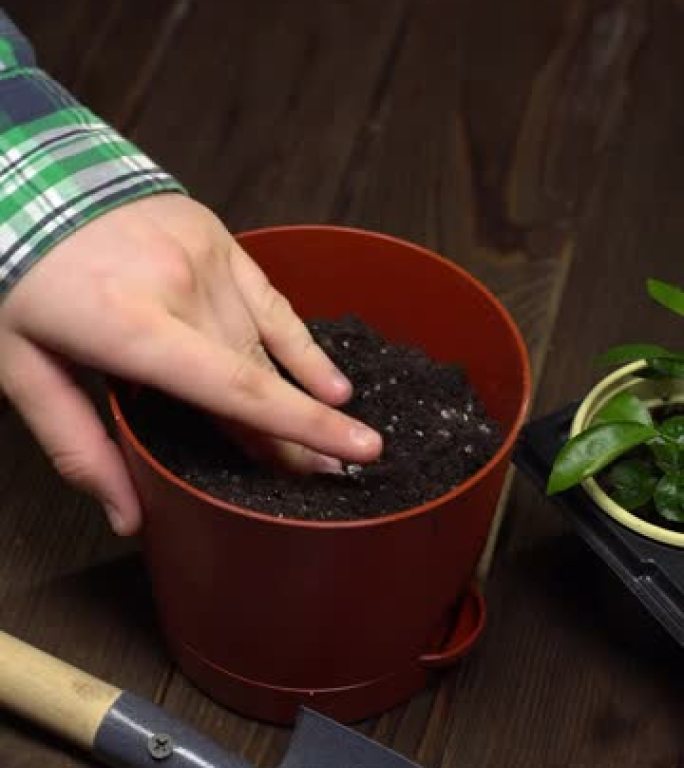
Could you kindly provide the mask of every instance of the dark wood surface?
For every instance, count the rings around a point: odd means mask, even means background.
[[[684,98],[684,3],[667,0],[519,0],[366,0],[227,2],[216,0],[62,0],[58,10],[42,0],[12,0],[3,4],[35,42],[42,64],[98,112],[124,130],[237,230],[257,225],[309,221],[349,223],[405,236],[434,248],[481,276],[510,307],[525,334],[535,367],[535,413],[543,413],[580,395],[597,376],[590,359],[609,343],[628,340],[681,342],[682,331],[643,298],[645,277],[684,280]],[[684,765],[683,656],[568,529],[558,512],[521,478],[515,480],[486,589],[490,610],[489,628],[475,652],[412,702],[360,728],[430,768],[510,768],[539,766],[666,768]],[[154,610],[135,542],[112,538],[93,503],[62,487],[12,412],[0,415],[0,626],[108,680],[152,698],[261,766],[276,765],[290,734],[231,715],[202,696],[169,663],[155,626]],[[7,768],[86,766],[90,761],[11,717],[0,723],[0,763]]]

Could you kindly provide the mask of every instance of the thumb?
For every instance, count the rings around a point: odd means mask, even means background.
[[[120,535],[134,534],[140,526],[140,509],[138,500],[117,445],[109,437],[92,404],[56,357],[36,347],[27,340],[16,338],[4,358],[7,363],[3,378],[4,391],[51,460],[56,469],[67,481],[98,498],[104,508],[113,530]]]

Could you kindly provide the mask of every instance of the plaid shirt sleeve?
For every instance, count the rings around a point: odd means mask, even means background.
[[[52,247],[75,230],[104,212],[129,201],[160,192],[184,192],[183,187],[134,146],[83,106],[37,66],[31,46],[0,8],[0,299]]]

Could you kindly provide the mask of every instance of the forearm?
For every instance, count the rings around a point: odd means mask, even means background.
[[[0,9],[0,298],[41,258],[58,242],[97,216],[127,202],[159,192],[183,192],[181,185],[132,144],[78,102],[61,86],[38,67],[30,43]]]

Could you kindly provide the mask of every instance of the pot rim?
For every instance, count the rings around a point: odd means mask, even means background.
[[[684,533],[674,531],[646,521],[621,506],[610,497],[592,477],[581,483],[583,488],[603,511],[623,526],[651,540],[679,548],[684,548]],[[623,381],[626,390],[636,379],[631,375],[646,366],[647,362],[643,360],[624,365],[602,379],[591,389],[578,408],[572,423],[570,434],[572,438],[586,428],[590,412],[598,399],[609,389]]]
[[[526,417],[531,394],[531,370],[528,352],[521,333],[507,309],[485,285],[460,266],[425,247],[397,237],[360,228],[321,224],[297,224],[254,228],[235,235],[237,240],[263,234],[283,233],[306,230],[356,235],[377,240],[383,240],[412,250],[457,272],[462,279],[469,283],[484,296],[503,321],[514,340],[521,361],[523,394],[514,420],[503,443],[489,461],[474,474],[448,492],[423,504],[381,516],[358,520],[304,520],[275,516],[225,501],[202,491],[176,475],[157,461],[138,439],[125,418],[112,385],[108,387],[107,397],[115,422],[126,441],[144,462],[166,481],[216,510],[233,513],[252,520],[288,527],[322,530],[368,528],[386,525],[426,513],[446,503],[463,495],[492,472],[512,449]]]

